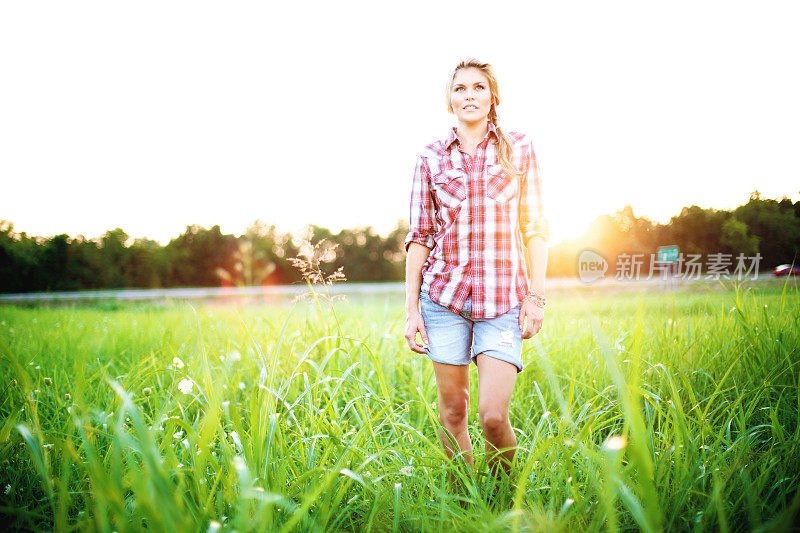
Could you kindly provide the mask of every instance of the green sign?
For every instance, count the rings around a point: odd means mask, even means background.
[[[677,262],[679,254],[679,247],[676,245],[671,245],[667,246],[662,246],[658,247],[657,252],[657,256],[656,263],[673,263]]]

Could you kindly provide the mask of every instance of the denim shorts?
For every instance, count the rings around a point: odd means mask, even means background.
[[[429,358],[436,362],[455,365],[469,365],[470,361],[476,362],[478,354],[482,353],[490,357],[508,362],[516,367],[518,373],[523,371],[522,354],[522,339],[519,323],[520,305],[512,308],[504,314],[493,318],[471,318],[471,294],[467,299],[461,313],[456,313],[432,301],[427,292],[422,291],[420,295],[421,312],[429,341],[426,351]]]

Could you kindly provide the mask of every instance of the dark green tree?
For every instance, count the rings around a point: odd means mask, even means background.
[[[762,257],[762,266],[770,268],[783,263],[791,263],[800,251],[800,219],[795,215],[794,206],[789,202],[783,202],[771,199],[762,199],[759,191],[753,191],[747,204],[737,207],[733,212],[734,216],[746,224],[749,229],[750,234],[759,237],[759,252]]]

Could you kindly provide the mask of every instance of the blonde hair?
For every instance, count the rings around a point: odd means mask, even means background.
[[[507,176],[515,176],[520,174],[520,170],[513,166],[513,141],[499,128],[496,108],[500,103],[500,99],[497,80],[493,67],[488,63],[484,63],[472,58],[468,58],[458,63],[453,72],[449,80],[447,88],[447,108],[449,113],[454,113],[450,98],[456,74],[460,69],[473,68],[480,70],[486,77],[488,81],[491,94],[491,103],[490,110],[488,114],[488,120],[494,124],[498,135],[497,158]]]

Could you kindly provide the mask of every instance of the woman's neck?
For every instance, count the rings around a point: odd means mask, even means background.
[[[456,128],[460,140],[468,145],[473,146],[478,144],[485,136],[488,131],[488,119],[483,119],[482,121],[470,122],[459,122]]]

